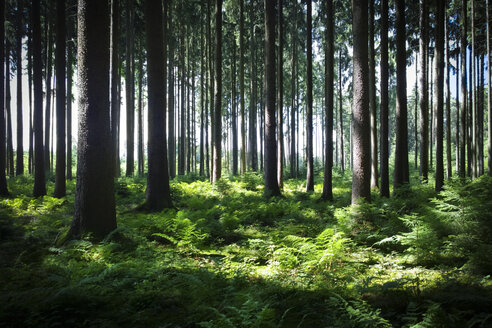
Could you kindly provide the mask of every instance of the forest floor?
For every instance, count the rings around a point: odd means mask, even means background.
[[[392,199],[383,199],[373,192],[373,203],[350,206],[350,176],[335,173],[334,202],[320,202],[321,177],[317,176],[315,192],[307,195],[303,189],[303,180],[286,180],[282,197],[267,200],[262,195],[262,178],[250,173],[242,178],[221,179],[216,185],[190,177],[172,181],[171,186],[175,208],[157,213],[141,213],[134,210],[144,201],[145,179],[119,179],[116,186],[118,229],[101,241],[94,241],[90,237],[57,245],[56,240],[68,227],[73,215],[75,182],[68,183],[68,196],[60,200],[48,196],[38,199],[31,198],[32,177],[11,178],[8,183],[13,197],[0,200],[0,327],[445,327],[492,327],[492,178],[484,177],[472,182],[451,181],[441,194],[435,195],[431,184],[406,186]],[[47,193],[53,192],[53,185],[50,181]]]

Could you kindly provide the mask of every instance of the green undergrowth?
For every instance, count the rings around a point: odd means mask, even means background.
[[[0,200],[0,326],[11,327],[388,327],[492,327],[491,247],[492,179],[484,177],[470,183],[454,180],[437,196],[429,185],[404,186],[392,199],[380,198],[374,191],[373,202],[350,206],[350,176],[334,172],[334,201],[320,202],[321,178],[317,177],[314,193],[305,193],[303,181],[294,179],[285,181],[282,197],[264,199],[261,176],[250,173],[241,178],[223,178],[213,186],[206,180],[190,176],[172,180],[171,190],[175,208],[156,213],[143,213],[135,210],[145,199],[145,178],[120,178],[115,185],[118,227],[102,241],[95,241],[89,236],[57,246],[55,241],[68,228],[73,214],[74,182],[68,182],[68,196],[60,200],[47,196],[37,199],[30,198],[33,179],[28,176],[8,180],[12,196]],[[50,182],[48,193],[54,188]]]

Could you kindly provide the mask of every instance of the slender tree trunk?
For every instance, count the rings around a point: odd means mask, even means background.
[[[167,36],[163,36],[163,16],[167,17],[168,1],[164,0],[164,16],[161,1],[145,1],[145,23],[147,55],[148,89],[148,169],[146,199],[146,205],[148,209],[156,211],[172,207],[167,163],[166,134],[166,117],[165,113],[166,103],[166,85],[167,68],[165,63],[167,62],[166,49]]]
[[[144,176],[144,157],[143,122],[143,74],[144,76],[143,69],[143,55],[140,55],[138,61],[138,92],[137,109],[138,141],[138,145],[137,150],[138,154],[137,163],[137,170],[139,176]]]
[[[327,0],[326,5],[326,22],[325,39],[326,41],[325,52],[325,115],[324,119],[325,125],[325,137],[324,148],[325,160],[324,171],[323,190],[321,198],[325,200],[333,200],[332,185],[333,151],[333,123],[334,101],[333,97],[334,69],[334,29],[333,0]]]
[[[220,179],[221,175],[222,145],[221,146],[222,138],[222,114],[221,110],[222,102],[222,0],[215,0],[215,60],[214,81],[215,85],[214,104],[215,105],[214,112],[214,127],[213,162],[212,183],[216,183]]]
[[[490,65],[487,71],[488,78],[487,89],[488,117],[488,172],[489,176],[492,176],[492,93],[491,95],[492,90],[491,86],[492,80],[492,75]],[[488,63],[492,63],[491,48],[490,40],[491,38],[491,27],[492,21],[490,11],[490,0],[486,0],[486,8],[487,30],[487,58]]]
[[[33,109],[32,107],[33,103],[32,90],[33,78],[32,73],[33,75],[32,50],[32,26],[29,26],[28,31],[28,82],[29,104],[29,139],[28,162],[28,173],[33,175],[34,167],[34,148],[33,140],[34,136],[33,123]],[[30,13],[31,15],[32,9],[32,5]]]
[[[6,155],[5,124],[4,110],[0,110],[0,196],[8,196],[9,192],[7,186],[5,171],[6,167]],[[5,0],[0,0],[0,37],[2,41],[0,44],[0,104],[4,104],[4,80],[5,82],[4,67],[5,60],[4,53],[5,27]],[[34,26],[39,37],[38,42],[39,40],[39,55],[40,53],[40,25],[39,20],[40,12],[40,8],[39,0],[33,0],[32,7],[31,19],[38,22],[37,26]]]
[[[395,188],[409,182],[408,147],[407,111],[406,82],[406,44],[405,0],[396,0],[396,60],[397,68],[396,73],[397,77],[396,96],[396,139],[395,160],[394,183]]]
[[[450,65],[449,42],[449,35],[446,12],[445,13],[444,27],[445,47],[445,56],[446,69],[445,73],[446,93],[446,125],[446,165],[447,179],[450,179],[452,176],[452,170],[451,137],[451,106],[450,83]],[[446,5],[444,9],[446,11]]]
[[[251,95],[249,113],[249,163],[251,170],[258,171],[257,146],[257,96],[256,91],[257,87],[256,56],[255,37],[254,14],[254,3],[255,2],[251,1],[250,6],[250,21],[251,19],[250,30],[251,33],[250,38],[250,49],[251,79]]]
[[[414,116],[414,163],[414,168],[418,170],[418,101],[419,96],[418,87],[418,69],[416,69],[415,82],[415,89]],[[416,55],[416,67],[418,67],[418,58]]]
[[[185,136],[186,130],[186,91],[185,87],[186,81],[186,75],[185,71],[186,67],[185,52],[185,30],[184,26],[181,26],[180,31],[181,31],[180,36],[180,64],[181,77],[180,94],[181,98],[180,107],[179,130],[178,162],[178,175],[185,175],[185,144],[186,140]]]
[[[482,176],[484,173],[484,157],[483,136],[484,114],[484,59],[484,55],[482,54],[480,55],[479,64],[478,75],[479,79],[477,89],[478,87],[477,122],[477,164],[478,176]]]
[[[466,172],[466,156],[465,152],[467,143],[467,105],[468,107],[467,98],[467,63],[466,57],[467,39],[466,33],[467,29],[467,0],[462,0],[461,11],[461,38],[460,42],[461,48],[460,47],[461,59],[461,92],[462,96],[461,117],[460,160],[459,175],[461,178],[465,178]]]
[[[79,124],[77,174],[77,181],[75,203],[75,215],[68,235],[77,237],[88,232],[99,238],[104,236],[116,228],[116,220],[113,175],[113,161],[111,149],[109,98],[109,67],[110,61],[109,46],[110,36],[109,1],[87,0],[78,0],[78,40],[79,102]]]
[[[459,68],[460,62],[460,56],[458,52],[456,52],[456,64],[455,75],[456,91],[455,89],[456,95],[456,117],[455,128],[456,150],[456,159],[455,163],[456,167],[456,172],[459,176],[460,164],[461,159],[460,156],[460,141],[461,143],[460,136],[460,104],[459,91],[460,93],[459,86],[460,72]]]
[[[436,0],[436,30],[435,53],[435,92],[436,106],[435,110],[436,122],[436,159],[435,188],[436,192],[441,191],[444,183],[443,142],[444,138],[443,123],[444,91],[444,25],[445,7],[444,0]]]
[[[133,34],[134,0],[126,0],[126,53],[125,76],[126,106],[126,122],[127,136],[126,134],[127,142],[127,149],[126,176],[129,177],[134,175],[134,135],[135,121],[134,74],[134,38]]]
[[[40,0],[33,0],[31,17],[32,31],[33,79],[34,101],[34,116],[33,120],[34,134],[34,178],[33,197],[39,197],[46,194],[45,175],[45,169],[44,167],[45,161],[43,141],[43,99],[42,76],[41,41],[40,4]],[[0,153],[0,189],[3,195],[7,187],[3,188],[4,172],[1,167],[5,161],[1,159],[6,157]],[[5,126],[2,122],[3,111],[0,111],[0,140],[0,145],[6,144],[1,140],[6,134],[1,131]],[[3,56],[3,43],[0,41],[0,56]],[[0,75],[3,76],[3,65],[0,65]],[[0,30],[4,25],[0,21]],[[0,150],[4,152],[4,147],[0,147]],[[3,90],[3,86],[0,86],[0,90]],[[5,17],[1,13],[0,17]],[[4,35],[1,30],[0,35]],[[0,96],[4,93],[0,91]],[[0,5],[2,9],[5,7]]]
[[[278,79],[277,96],[278,120],[278,143],[277,147],[278,151],[277,160],[277,179],[279,188],[283,189],[283,178],[284,156],[284,142],[283,119],[283,50],[283,35],[284,33],[283,28],[283,0],[278,0],[278,63],[277,75]]]
[[[17,74],[17,96],[16,100],[17,106],[17,129],[16,134],[17,144],[16,151],[17,155],[16,160],[16,175],[20,175],[24,174],[24,161],[23,138],[23,114],[22,91],[22,48],[23,26],[22,22],[23,10],[23,0],[17,0],[17,29],[16,42],[17,68],[16,66]]]
[[[313,81],[312,70],[312,0],[307,0],[307,42],[306,46],[307,50],[306,52],[307,58],[307,93],[306,116],[306,131],[307,137],[306,141],[307,143],[306,147],[307,165],[306,190],[307,192],[314,191],[314,174],[313,141],[313,96],[312,85]]]
[[[296,103],[296,90],[297,68],[296,61],[297,63],[297,44],[296,40],[297,34],[297,9],[295,5],[293,6],[294,14],[294,22],[293,27],[291,33],[291,45],[292,49],[291,66],[291,102],[290,125],[290,133],[291,137],[290,152],[290,178],[294,178],[297,176],[296,153],[296,114],[297,110]]]
[[[340,137],[340,158],[341,170],[343,174],[345,171],[345,158],[344,143],[343,120],[343,104],[342,85],[343,81],[342,72],[342,67],[341,50],[339,50],[339,58],[338,63],[339,75],[339,114],[338,129]],[[381,165],[383,165],[383,161],[382,163]],[[381,1],[387,1],[383,0]]]
[[[360,198],[364,198],[369,202],[371,198],[370,190],[371,174],[371,158],[370,123],[369,100],[368,55],[368,36],[367,32],[368,20],[368,0],[353,0],[353,63],[353,84],[354,82],[353,96],[352,123],[353,153],[352,204],[356,204]]]
[[[238,140],[237,121],[236,98],[236,65],[235,67],[236,59],[236,42],[233,38],[232,50],[231,71],[231,94],[232,98],[231,102],[232,120],[231,122],[232,126],[232,174],[237,176],[238,172]]]
[[[174,179],[176,175],[176,149],[175,142],[176,144],[175,133],[175,96],[174,94],[175,90],[174,85],[175,81],[174,76],[174,43],[173,30],[172,15],[173,17],[172,8],[172,1],[168,0],[168,22],[169,58],[169,79],[168,84],[169,88],[168,96],[169,100],[168,109],[168,120],[169,118],[168,127],[168,150],[169,172],[170,179]]]
[[[384,197],[390,197],[389,186],[389,165],[388,161],[389,155],[388,132],[389,110],[389,100],[388,87],[389,75],[388,52],[388,0],[381,0],[381,26],[380,73],[380,91],[381,95],[380,108],[380,157],[381,179],[380,194]]]
[[[48,29],[46,42],[47,44],[47,55],[45,71],[46,73],[45,81],[46,89],[45,114],[44,141],[44,155],[45,169],[48,171],[50,168],[50,138],[51,116],[51,97],[52,93],[51,89],[52,71],[52,54],[53,50],[52,29],[50,19],[47,17],[45,22],[46,26],[45,28]]]
[[[74,28],[75,23],[70,17],[68,20],[68,26],[67,33],[68,37],[67,42],[67,65],[66,69],[67,73],[66,108],[66,127],[67,131],[66,146],[66,177],[68,180],[72,180],[72,112],[72,98],[73,76],[74,52],[74,41],[72,35]]]
[[[471,152],[472,178],[478,178],[477,153],[477,123],[477,106],[476,67],[476,56],[477,54],[475,40],[475,1],[471,0],[471,48],[472,46],[471,55],[471,64],[472,68],[471,72],[472,76],[471,91],[472,102],[471,109]]]
[[[280,191],[277,176],[277,155],[276,124],[275,116],[276,108],[276,95],[275,56],[275,1],[264,0],[265,14],[265,93],[266,98],[265,123],[265,168],[264,172],[265,180],[265,188],[264,192],[268,197],[280,195]],[[279,17],[282,15],[279,12]]]
[[[467,123],[467,164],[468,162],[467,169],[467,176],[472,178],[473,160],[473,128],[471,125],[473,121],[473,94],[471,90],[468,93],[468,100]],[[472,64],[472,60],[468,60],[468,71],[469,69],[468,80],[469,86],[473,86],[473,74],[472,72],[473,68]]]
[[[56,5],[56,50],[55,59],[56,81],[56,163],[54,196],[60,198],[65,196],[66,192],[66,144],[65,140],[66,136],[66,88],[65,80],[66,76],[65,72],[66,68],[66,38],[65,33],[66,29],[65,14],[65,0],[57,0]]]
[[[369,34],[369,98],[371,134],[370,138],[371,142],[371,188],[376,188],[379,186],[378,179],[378,161],[377,132],[377,120],[376,87],[376,75],[375,52],[374,45],[375,41],[374,28],[374,18],[375,14],[374,5],[374,0],[369,0],[369,22],[368,26]]]
[[[14,176],[14,159],[13,142],[12,121],[11,98],[11,92],[10,71],[11,63],[10,61],[11,45],[8,38],[5,43],[5,53],[6,59],[5,72],[6,78],[5,85],[5,91],[6,97],[5,102],[5,106],[7,118],[7,172],[11,178]]]
[[[205,173],[205,160],[204,158],[205,154],[204,150],[205,146],[205,139],[204,141],[206,127],[204,114],[205,112],[205,95],[206,91],[205,86],[205,60],[206,52],[204,42],[204,33],[203,28],[204,22],[200,21],[200,80],[200,152],[199,175],[204,177]],[[203,0],[200,3],[200,16],[203,17],[205,12],[204,7],[205,5]]]
[[[239,70],[240,95],[240,105],[241,125],[240,127],[241,139],[240,162],[241,174],[244,175],[246,171],[246,129],[245,106],[245,94],[244,71],[245,60],[244,57],[245,50],[244,21],[244,0],[239,0],[240,10],[240,34],[239,38],[240,46],[240,66]]]
[[[119,29],[119,9],[119,0],[112,0],[111,5],[111,83],[111,145],[113,160],[113,170],[114,168],[113,176],[117,178],[120,174],[120,170],[119,147],[118,145],[119,141],[120,117],[120,65],[119,40],[120,36]]]

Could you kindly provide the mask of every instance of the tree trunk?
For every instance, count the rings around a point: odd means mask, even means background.
[[[492,90],[491,86],[492,80],[492,76],[491,72],[490,63],[487,72],[488,76],[487,91],[488,115],[488,175],[492,177],[492,93],[491,95]],[[492,21],[490,11],[490,5],[489,7],[490,0],[486,0],[486,8],[487,30],[487,62],[491,63],[492,58],[491,53],[491,46],[490,42],[491,36],[491,27]]]
[[[250,21],[251,19],[250,30],[251,33],[250,38],[250,49],[251,79],[251,95],[249,113],[249,163],[251,170],[258,171],[257,146],[257,96],[256,91],[257,87],[256,64],[256,56],[255,37],[254,14],[254,3],[255,2],[251,1],[250,6]]]
[[[367,0],[353,0],[353,89],[352,130],[353,146],[352,144],[353,153],[352,204],[356,204],[360,198],[364,198],[369,202],[371,198],[370,190],[371,174],[371,153],[370,130],[369,95],[368,62],[368,36],[367,32],[368,20],[368,4]]]
[[[441,191],[444,183],[444,172],[443,149],[443,142],[444,138],[443,123],[444,91],[444,34],[445,12],[445,7],[444,0],[436,0],[436,20],[435,63],[435,94],[436,106],[435,110],[436,122],[436,161],[435,184],[435,188],[436,192]]]
[[[339,114],[338,129],[340,137],[340,143],[339,141],[340,147],[340,160],[342,175],[345,171],[345,164],[344,143],[343,120],[343,104],[342,85],[343,81],[342,72],[342,67],[341,50],[339,50],[339,58],[338,63],[339,75],[338,73],[339,81]]]
[[[396,60],[397,68],[396,73],[397,77],[396,80],[397,84],[396,89],[396,139],[395,160],[394,183],[394,187],[398,187],[409,182],[408,146],[407,114],[406,83],[406,43],[405,6],[405,0],[396,0]]]
[[[174,76],[174,43],[173,30],[172,15],[173,17],[172,8],[172,1],[168,0],[168,28],[169,50],[169,79],[168,84],[169,88],[168,97],[169,101],[168,108],[168,120],[169,118],[168,127],[168,151],[169,173],[170,179],[175,178],[176,174],[176,152],[175,125],[175,97],[174,92],[175,90],[174,85],[175,81]]]
[[[446,69],[445,73],[446,93],[446,157],[446,167],[447,179],[450,179],[452,176],[452,165],[451,142],[451,106],[450,83],[450,65],[449,42],[449,34],[447,21],[446,8],[445,4],[444,26],[445,48],[445,57]]]
[[[477,112],[477,164],[478,176],[482,176],[484,172],[484,160],[483,137],[484,113],[484,78],[484,55],[481,53],[479,61],[478,75],[479,79],[477,89],[478,87]]]
[[[204,177],[205,173],[205,160],[204,158],[205,154],[204,150],[205,146],[205,139],[204,141],[206,127],[205,120],[205,95],[206,91],[205,86],[205,73],[206,69],[205,60],[206,52],[205,48],[204,41],[203,21],[200,21],[200,80],[200,152],[199,175]],[[200,1],[200,16],[203,17],[205,12],[204,7],[204,1]]]
[[[389,115],[389,101],[388,86],[389,76],[388,53],[388,0],[381,0],[381,48],[380,52],[381,56],[380,61],[380,69],[381,73],[380,88],[381,97],[380,106],[380,157],[381,179],[380,194],[384,197],[390,197],[389,186],[389,165],[388,161],[389,155],[388,127]]]
[[[16,42],[17,68],[16,66],[17,74],[17,96],[16,100],[17,106],[17,131],[16,135],[17,139],[16,160],[16,175],[20,175],[24,174],[24,161],[23,138],[23,114],[22,91],[22,49],[23,27],[22,21],[23,11],[23,0],[17,0],[17,29]]]
[[[127,142],[127,151],[126,172],[126,176],[129,177],[134,175],[134,140],[135,118],[134,71],[134,34],[133,22],[134,12],[134,0],[126,0],[126,50],[125,77],[126,105],[126,124],[127,136],[126,134]]]
[[[283,48],[284,47],[283,40],[283,0],[279,0],[278,4],[278,68],[277,72],[278,80],[277,97],[278,119],[278,143],[277,150],[278,148],[277,165],[277,179],[279,188],[283,188],[284,145],[283,117]]]
[[[296,103],[296,94],[297,64],[296,66],[297,58],[297,44],[296,40],[297,34],[297,10],[296,5],[293,5],[294,15],[294,22],[293,27],[291,33],[291,45],[292,49],[291,66],[291,102],[290,125],[290,134],[291,138],[290,151],[290,178],[294,178],[297,176],[296,163],[296,114],[297,110]]]
[[[307,172],[306,183],[306,192],[314,191],[314,174],[313,141],[313,98],[312,83],[313,83],[312,68],[312,0],[307,0],[307,41],[306,45],[307,65],[306,63],[307,71],[307,85],[306,121],[306,135],[307,133],[306,142]]]
[[[370,124],[371,134],[370,138],[371,142],[371,188],[377,188],[379,184],[378,181],[378,161],[377,132],[377,124],[376,83],[376,75],[375,52],[374,45],[375,41],[374,30],[374,18],[375,14],[374,5],[374,0],[369,0],[369,22],[368,26],[369,32],[369,94],[370,120]]]
[[[265,165],[264,173],[265,179],[265,188],[264,192],[267,197],[280,195],[280,191],[277,178],[277,155],[276,124],[275,115],[276,109],[275,99],[276,95],[275,56],[275,1],[264,0],[265,14],[265,94],[266,98],[265,105]]]
[[[221,112],[222,100],[222,0],[215,0],[215,60],[214,81],[215,85],[214,104],[214,123],[213,130],[214,128],[213,159],[212,183],[216,183],[221,177],[221,166],[222,144],[221,146],[222,138],[222,116]]]
[[[33,101],[32,92],[33,78],[32,73],[33,75],[32,50],[32,26],[29,26],[28,31],[28,82],[29,104],[29,140],[28,145],[29,143],[28,158],[28,173],[33,175],[34,167],[34,148],[33,140],[34,136],[33,123],[33,107],[32,109]],[[30,15],[32,12],[32,5],[31,7]]]
[[[462,96],[461,109],[461,118],[460,159],[459,176],[464,179],[466,175],[466,157],[467,133],[467,105],[468,107],[467,98],[467,69],[466,65],[467,61],[466,57],[467,39],[467,34],[466,36],[467,28],[467,0],[462,0],[461,8],[461,38],[460,42],[461,48],[460,47],[461,57],[461,92]]]
[[[52,92],[51,88],[52,72],[52,54],[53,50],[52,29],[50,20],[47,16],[45,23],[46,29],[48,29],[46,42],[47,44],[47,55],[45,71],[46,73],[45,81],[46,89],[45,114],[44,141],[44,154],[45,170],[49,171],[50,167],[50,138],[51,116],[51,98]]]
[[[240,46],[240,66],[239,70],[240,95],[240,105],[241,125],[240,127],[241,139],[240,162],[241,174],[244,175],[246,171],[246,129],[245,106],[245,94],[244,71],[244,67],[245,63],[244,56],[245,51],[244,32],[244,0],[239,0],[240,10],[240,34],[239,38]]]
[[[7,118],[7,172],[10,177],[14,177],[14,159],[13,142],[12,121],[11,98],[11,90],[10,71],[11,63],[10,61],[11,45],[8,38],[5,43],[5,54],[6,58],[5,73],[6,77],[5,86],[6,99],[5,100],[5,107]]]
[[[87,0],[78,0],[78,39],[79,103],[79,122],[77,176],[77,181],[75,201],[75,214],[68,235],[77,237],[87,233],[92,233],[95,237],[99,238],[104,236],[116,228],[116,220],[113,175],[113,161],[111,147],[109,97],[109,66],[110,62],[109,45],[110,38],[109,1]]]
[[[333,97],[334,69],[334,35],[333,31],[334,27],[333,2],[332,0],[328,0],[326,3],[326,21],[325,40],[326,40],[325,53],[325,116],[324,120],[325,124],[325,139],[324,148],[325,160],[324,171],[323,190],[321,198],[325,200],[333,200],[332,185],[333,151],[333,105],[334,101]]]
[[[186,119],[186,92],[185,85],[186,81],[185,64],[185,30],[184,26],[181,26],[180,31],[180,65],[181,77],[180,94],[181,98],[180,107],[179,128],[178,157],[178,175],[185,175],[185,135],[186,125],[185,127]]]
[[[66,136],[66,110],[65,106],[66,88],[66,76],[65,72],[66,66],[66,60],[65,56],[66,46],[66,39],[65,32],[66,28],[65,17],[65,0],[57,0],[56,5],[56,52],[55,56],[56,84],[56,160],[55,183],[54,196],[58,198],[64,197],[66,193],[66,156],[65,152],[66,148],[66,144],[65,140]]]
[[[144,59],[141,53],[138,60],[138,92],[137,112],[138,138],[138,145],[137,149],[138,155],[137,161],[138,160],[137,170],[139,176],[144,176],[144,146],[143,133],[144,135],[143,128],[143,106],[144,108],[143,101],[143,63]],[[165,77],[163,80],[165,81]]]
[[[146,196],[146,205],[148,209],[158,211],[163,209],[172,207],[169,182],[166,142],[166,117],[165,113],[166,103],[166,65],[167,59],[165,48],[167,37],[163,35],[163,13],[161,1],[145,1],[145,24],[147,56],[148,88],[148,168]],[[166,0],[164,2],[164,18],[166,16],[168,5]]]
[[[456,150],[456,159],[455,164],[456,168],[456,172],[459,176],[460,164],[461,159],[460,156],[460,113],[459,82],[460,76],[459,65],[460,56],[459,52],[456,52],[456,65],[455,76],[456,90],[455,88],[456,96],[456,113],[455,120],[456,118],[455,127],[455,134],[456,144],[455,142]]]
[[[235,67],[236,59],[236,42],[233,37],[232,51],[231,68],[231,93],[232,101],[231,99],[232,120],[231,125],[232,123],[232,174],[237,176],[238,172],[238,138],[237,123],[236,94],[236,65]]]
[[[33,122],[34,134],[34,180],[33,197],[39,197],[46,194],[45,175],[45,169],[44,167],[45,161],[43,141],[43,100],[42,77],[41,41],[40,5],[40,0],[32,0],[32,7],[31,19],[32,29],[32,44],[33,66],[34,112]],[[1,167],[6,160],[1,160],[4,156],[0,153],[0,190],[3,192],[2,181],[3,183],[4,171]],[[1,140],[5,135],[1,130],[5,126],[2,122],[3,111],[0,111],[0,137],[0,144],[5,144]],[[0,56],[3,56],[3,49],[0,49]],[[2,152],[5,147],[0,147]],[[0,28],[3,28],[3,24],[0,24]],[[2,42],[0,47],[4,48]],[[4,69],[2,64],[0,70]],[[4,90],[1,85],[0,90]],[[2,4],[1,9],[5,8]],[[3,92],[0,93],[3,97]],[[1,36],[4,34],[0,32]]]
[[[0,110],[0,196],[8,196],[9,194],[5,173],[6,165],[6,155],[5,124],[4,110]],[[0,104],[4,104],[4,80],[5,82],[4,65],[5,60],[4,53],[4,41],[0,42]],[[39,36],[39,56],[40,54],[40,25],[39,20],[40,12],[40,8],[39,0],[33,0],[32,5],[33,11],[31,15],[33,21],[38,20],[37,31],[36,31]],[[0,39],[5,41],[5,0],[0,0]],[[40,65],[40,60],[38,60],[38,61]]]
[[[471,81],[471,95],[472,99],[471,112],[470,110],[471,116],[471,168],[472,178],[474,179],[478,177],[477,154],[477,123],[477,107],[476,68],[476,56],[477,54],[475,40],[475,1],[471,0],[471,68],[472,66],[471,72],[472,76]]]
[[[66,126],[67,130],[66,159],[66,177],[68,180],[72,180],[72,113],[72,98],[73,76],[74,54],[74,42],[72,35],[74,28],[75,22],[69,18],[68,23],[68,28],[67,33],[68,37],[67,42],[67,76],[66,113],[67,117]]]
[[[429,145],[428,114],[429,113],[428,106],[428,92],[427,73],[428,69],[427,64],[428,35],[427,28],[428,24],[427,20],[428,14],[428,7],[427,0],[420,0],[420,13],[419,26],[420,30],[419,51],[420,64],[419,79],[420,100],[419,98],[420,118],[419,122],[420,128],[420,174],[423,183],[427,183],[428,179],[429,164],[428,149]]]
[[[418,168],[418,100],[419,96],[418,87],[418,69],[416,69],[415,72],[415,89],[414,116],[414,167],[416,171]],[[418,67],[418,56],[416,56],[416,67]]]
[[[112,0],[111,3],[111,76],[111,145],[113,160],[113,170],[114,168],[113,177],[120,177],[120,171],[119,146],[118,147],[119,140],[120,118],[120,64],[119,41],[120,35],[119,30],[119,0]]]
[[[433,146],[435,142],[435,138],[434,129],[435,128],[434,121],[434,80],[433,74],[435,69],[434,55],[433,51],[430,55],[430,66],[428,67],[428,71],[430,74],[430,79],[427,81],[430,85],[430,98],[429,115],[430,117],[429,122],[430,126],[429,130],[430,134],[429,141],[430,139],[429,145],[429,149],[430,159],[429,163],[431,169],[433,166]]]

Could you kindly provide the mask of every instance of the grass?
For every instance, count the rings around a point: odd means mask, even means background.
[[[302,180],[285,180],[283,196],[268,200],[262,197],[262,177],[251,173],[241,178],[222,179],[215,186],[191,176],[172,181],[171,188],[175,209],[149,214],[132,211],[144,200],[145,180],[141,178],[122,178],[116,182],[116,192],[118,228],[103,241],[95,242],[89,237],[57,246],[55,240],[69,225],[73,214],[74,182],[68,182],[68,196],[60,200],[48,196],[38,199],[31,198],[32,179],[28,176],[8,180],[13,197],[0,200],[0,327],[141,327],[492,327],[492,283],[488,258],[492,242],[483,229],[489,229],[491,178],[484,178],[472,183],[455,181],[440,196],[434,193],[431,186],[411,185],[400,191],[400,196],[385,200],[373,192],[373,203],[350,206],[350,177],[337,172],[334,176],[334,202],[320,202],[321,178],[317,176],[314,194],[305,194]],[[48,192],[54,189],[50,182]]]

